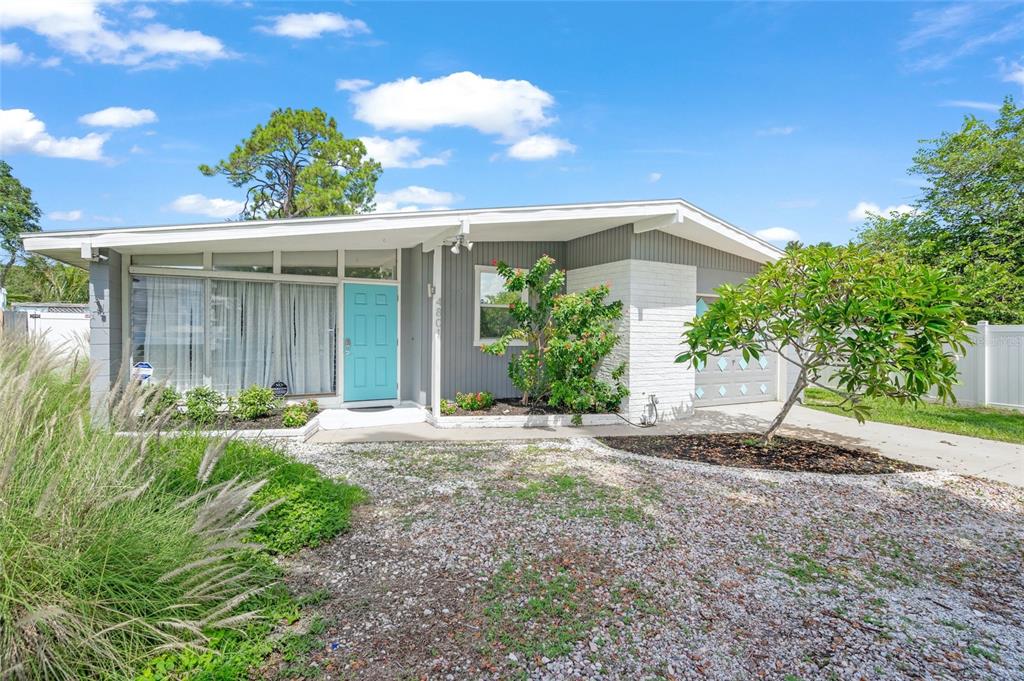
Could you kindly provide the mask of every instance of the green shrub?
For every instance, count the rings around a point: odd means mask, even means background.
[[[458,406],[455,402],[446,399],[442,399],[440,405],[440,411],[442,415],[449,416],[456,414]]]
[[[193,423],[199,425],[206,425],[215,422],[220,407],[224,401],[222,396],[211,388],[204,386],[198,386],[188,391],[185,395],[186,417]]]
[[[494,404],[494,398],[492,393],[484,391],[473,393],[466,393],[456,392],[455,403],[462,409],[466,411],[476,411],[489,409]]]
[[[266,485],[253,495],[254,504],[280,500],[278,505],[264,515],[249,537],[273,553],[290,553],[303,547],[316,546],[349,527],[351,508],[366,497],[360,488],[324,477],[311,465],[301,463],[263,444],[236,439],[226,444],[225,450],[210,473],[210,483],[217,483],[237,477],[244,480],[262,477],[267,479]],[[173,487],[178,494],[192,494],[196,487],[196,474],[203,459],[205,438],[197,434],[175,438],[159,448],[162,459],[171,467]]]
[[[278,402],[272,389],[255,385],[242,389],[231,402],[231,413],[236,419],[247,421],[269,416],[276,407]]]
[[[319,413],[320,409],[317,399],[310,399],[305,401],[302,405],[307,414],[311,417],[315,416]]]
[[[178,406],[182,399],[181,395],[173,386],[158,386],[152,390],[149,398],[146,402],[145,413],[150,419],[154,419],[169,415],[170,418],[175,419],[180,417]]]
[[[282,415],[282,419],[283,425],[287,428],[298,428],[307,424],[309,420],[309,414],[304,405],[290,405],[285,408]]]
[[[260,516],[249,516],[255,485],[222,478],[215,484],[191,478],[188,486],[199,494],[188,498],[171,491],[157,441],[140,415],[150,394],[133,382],[112,406],[112,426],[139,433],[129,439],[92,425],[88,406],[89,384],[83,364],[63,369],[63,360],[39,343],[26,344],[5,335],[0,338],[0,381],[8,388],[0,393],[0,508],[0,669],[16,678],[120,678],[134,676],[145,661],[163,649],[209,645],[214,631],[245,626],[251,614],[237,612],[265,579],[236,546]],[[203,471],[215,464],[219,448],[207,449],[205,440],[198,448]]]

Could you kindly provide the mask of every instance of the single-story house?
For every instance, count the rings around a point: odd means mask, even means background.
[[[700,405],[778,399],[784,381],[775,356],[749,362],[729,354],[696,369],[674,362],[685,323],[701,313],[721,283],[740,283],[782,254],[776,247],[681,199],[371,214],[26,234],[26,249],[86,269],[90,272],[91,360],[94,369],[93,400],[98,409],[127,364],[146,366],[154,378],[182,390],[205,384],[227,395],[253,384],[283,388],[292,396],[314,396],[326,407],[416,404],[439,413],[440,400],[461,391],[489,391],[502,398],[517,395],[507,375],[508,359],[482,353],[479,346],[498,336],[509,320],[506,307],[492,303],[502,284],[492,263],[497,259],[525,269],[546,253],[567,271],[567,290],[575,291],[606,281],[625,309],[617,355],[627,361],[630,395],[620,411],[634,421],[649,413],[655,400],[662,419],[681,418]]]

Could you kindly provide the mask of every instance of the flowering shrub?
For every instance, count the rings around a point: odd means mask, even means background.
[[[494,404],[494,398],[492,393],[484,391],[485,392],[467,393],[456,392],[455,403],[462,409],[466,411],[476,411],[489,409]]]
[[[528,292],[526,300],[518,299],[508,306],[517,326],[492,344],[482,346],[486,353],[503,356],[513,340],[526,341],[526,347],[509,360],[509,376],[515,386],[522,391],[524,404],[535,404],[542,401],[574,413],[613,411],[629,392],[621,380],[627,367],[623,362],[600,377],[599,367],[620,339],[614,328],[622,313],[621,302],[604,303],[610,289],[605,285],[570,294],[564,294],[565,271],[554,268],[555,260],[546,254],[528,270],[514,269],[502,261],[497,264],[497,270],[505,280],[505,290],[514,293]]]
[[[301,427],[307,424],[310,417],[305,405],[297,404],[285,407],[282,414],[282,423],[287,428],[296,428]]]
[[[441,414],[445,416],[449,416],[454,415],[457,411],[457,406],[455,402],[446,399],[442,399],[440,405],[440,410]]]

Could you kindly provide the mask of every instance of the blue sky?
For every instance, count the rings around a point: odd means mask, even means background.
[[[905,173],[919,140],[957,128],[966,113],[990,119],[1003,97],[1024,92],[1024,4],[797,3],[747,4],[478,4],[265,2],[146,3],[31,0],[4,5],[0,71],[0,149],[18,177],[34,190],[47,230],[220,220],[237,210],[242,193],[219,178],[203,178],[196,165],[216,162],[276,107],[320,107],[335,117],[345,135],[368,139],[368,146],[385,165],[377,200],[382,208],[476,207],[630,199],[682,197],[744,228],[785,239],[792,230],[807,242],[848,240],[864,211],[904,207],[915,199],[919,186]]]

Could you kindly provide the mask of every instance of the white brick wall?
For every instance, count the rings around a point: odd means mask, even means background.
[[[660,418],[667,420],[677,419],[692,414],[693,370],[673,361],[681,349],[680,340],[685,324],[695,315],[696,283],[696,267],[636,260],[625,260],[606,264],[569,271],[567,275],[567,291],[574,292],[602,283],[610,283],[611,299],[623,300],[624,314],[620,324],[620,343],[605,363],[612,368],[625,359],[628,363],[626,378],[630,393],[623,407],[624,413],[633,421],[648,413],[649,395],[657,395]]]

